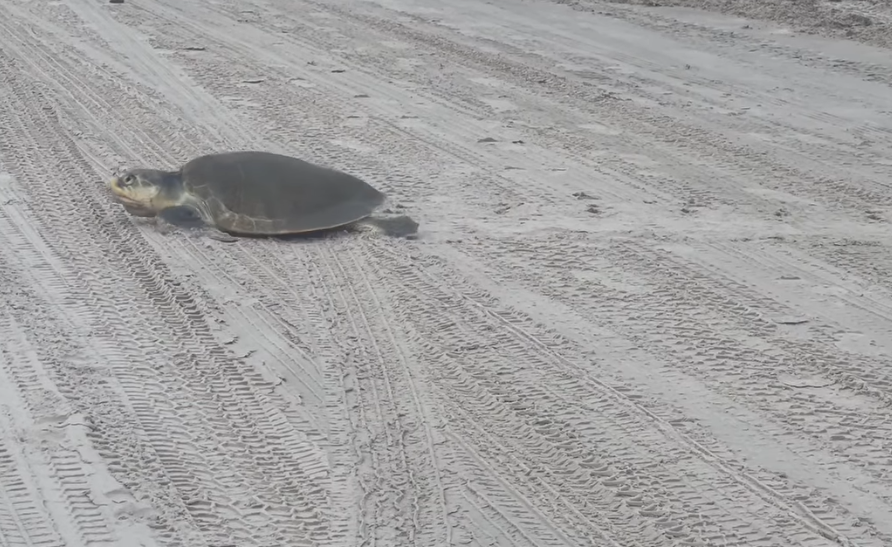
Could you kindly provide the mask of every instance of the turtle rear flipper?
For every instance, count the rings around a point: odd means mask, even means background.
[[[225,233],[214,227],[206,223],[194,208],[187,206],[173,206],[162,209],[157,215],[160,220],[175,227],[195,231],[216,240],[229,243],[237,241],[237,238]]]
[[[391,237],[400,238],[413,239],[417,238],[417,232],[419,223],[407,215],[398,214],[396,215],[377,215],[368,217],[349,226],[353,229],[369,233],[375,233]]]

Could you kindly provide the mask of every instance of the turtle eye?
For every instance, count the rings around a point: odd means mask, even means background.
[[[124,184],[129,186],[135,182],[135,179],[133,175],[126,175],[123,179]]]

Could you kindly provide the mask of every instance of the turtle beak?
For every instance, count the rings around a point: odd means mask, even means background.
[[[120,178],[117,176],[112,176],[107,183],[108,188],[114,195],[118,200],[126,202],[133,202],[133,200],[127,193],[122,186]]]
[[[142,204],[134,200],[125,193],[120,185],[120,181],[119,177],[115,176],[109,179],[107,186],[117,201],[122,204],[126,211],[131,215],[145,217],[154,216],[154,212],[150,211]]]
[[[114,193],[119,196],[122,196],[121,189],[122,189],[121,185],[121,181],[118,176],[114,176],[109,179],[107,183],[107,187]]]
[[[110,191],[117,200],[124,203],[129,203],[133,201],[123,190],[121,186],[119,177],[114,176],[107,182],[107,186]]]

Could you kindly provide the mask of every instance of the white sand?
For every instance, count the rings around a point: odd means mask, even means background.
[[[892,543],[892,104],[892,54],[869,43],[802,34],[797,27],[676,8],[531,0],[256,0],[0,1],[0,546],[6,547],[581,546],[883,546]],[[347,235],[297,242],[257,239],[228,243],[159,228],[126,215],[101,184],[117,166],[174,167],[204,152],[250,148],[283,152],[356,173],[389,194],[423,226],[418,241]]]

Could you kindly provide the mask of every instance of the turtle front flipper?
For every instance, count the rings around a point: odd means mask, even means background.
[[[174,226],[182,228],[196,229],[205,228],[207,225],[197,211],[193,207],[178,205],[180,206],[170,206],[163,209],[157,214],[158,218]]]
[[[206,223],[197,210],[192,207],[184,205],[165,207],[157,215],[158,219],[169,224],[174,227],[196,231],[213,239],[224,242],[236,242],[237,238],[225,233],[214,227]]]

